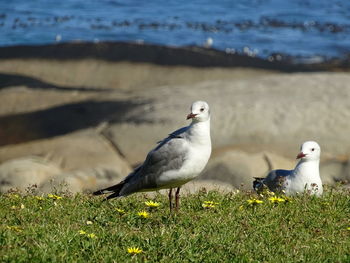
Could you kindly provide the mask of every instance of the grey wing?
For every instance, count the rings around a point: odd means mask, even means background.
[[[264,184],[268,186],[269,189],[274,192],[279,192],[283,190],[284,190],[284,183],[288,175],[289,176],[291,174],[291,170],[284,170],[278,169],[280,170],[272,170],[263,181]]]
[[[124,186],[121,191],[121,195],[125,195],[140,191],[145,191],[159,188],[160,187],[157,183],[157,178],[164,172],[172,170],[177,170],[182,167],[183,164],[187,157],[188,153],[187,143],[184,136],[182,135],[185,130],[182,129],[175,131],[178,132],[175,137],[174,133],[162,141],[160,143],[156,148],[149,152],[146,159],[143,164],[139,167],[135,171],[125,178],[124,182],[125,182]]]
[[[168,137],[162,140],[157,142],[159,145],[153,150],[156,150],[160,148],[168,142],[173,139],[183,139],[186,131],[189,129],[189,126],[188,126],[181,128],[169,134]]]

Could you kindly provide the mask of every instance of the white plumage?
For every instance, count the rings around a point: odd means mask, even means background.
[[[321,180],[319,170],[319,165],[321,149],[317,142],[313,141],[307,141],[302,144],[300,151],[296,158],[300,160],[293,170],[274,170],[269,173],[266,178],[258,178],[253,182],[253,186],[258,192],[262,190],[265,184],[271,191],[278,192],[282,191],[287,195],[294,195],[306,191],[311,194],[322,195],[323,191],[322,181]]]
[[[111,193],[106,199],[125,196],[136,192],[151,191],[161,189],[170,189],[169,197],[171,209],[172,207],[172,188],[178,188],[175,196],[176,204],[176,208],[178,208],[180,187],[184,184],[198,176],[208,162],[211,152],[210,123],[210,112],[209,105],[203,101],[197,101],[192,104],[190,113],[186,118],[192,120],[190,125],[177,130],[163,140],[159,142],[158,146],[149,152],[144,162],[118,184],[95,192],[96,195]]]

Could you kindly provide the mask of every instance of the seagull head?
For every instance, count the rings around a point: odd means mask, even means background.
[[[206,121],[210,119],[210,111],[208,103],[204,101],[197,101],[193,103],[191,107],[191,113],[187,115],[187,119],[192,119],[193,122],[201,122]]]
[[[301,145],[300,152],[297,156],[296,158],[299,159],[307,161],[312,160],[319,160],[320,158],[321,149],[317,142],[313,141],[309,141],[305,142]]]

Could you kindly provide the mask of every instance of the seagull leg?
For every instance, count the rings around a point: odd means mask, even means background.
[[[170,212],[172,212],[173,207],[172,200],[172,195],[173,197],[172,192],[173,189],[171,187],[169,190],[169,196],[168,194],[169,200],[169,204]]]
[[[179,207],[180,192],[181,187],[178,187],[176,192],[175,195],[175,208],[177,212]]]

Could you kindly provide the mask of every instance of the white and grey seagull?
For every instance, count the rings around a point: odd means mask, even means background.
[[[187,119],[193,120],[190,125],[179,129],[168,135],[170,136],[157,143],[159,145],[149,152],[144,162],[119,183],[110,187],[94,192],[94,195],[108,194],[107,199],[126,196],[138,192],[154,191],[161,189],[170,189],[169,194],[170,211],[174,208],[172,201],[173,197],[172,192],[173,188],[177,188],[175,195],[175,209],[177,210],[179,206],[180,188],[184,184],[198,176],[205,167],[211,154],[210,121],[210,112],[209,105],[203,101],[197,101],[192,104],[190,114],[187,115]]]
[[[317,142],[313,141],[306,141],[301,146],[300,152],[297,156],[297,159],[301,159],[293,170],[274,170],[270,171],[266,178],[255,178],[253,185],[254,189],[258,192],[262,191],[265,185],[273,192],[283,192],[289,196],[299,193],[307,192],[318,196],[322,195],[323,191],[322,181],[321,180],[319,170],[319,165],[321,149]]]

